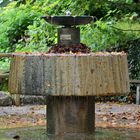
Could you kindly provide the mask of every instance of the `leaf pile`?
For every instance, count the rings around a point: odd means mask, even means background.
[[[54,45],[49,49],[48,53],[90,53],[91,52],[90,48],[89,48],[84,44],[80,43],[79,45],[70,45],[68,46],[56,44]]]

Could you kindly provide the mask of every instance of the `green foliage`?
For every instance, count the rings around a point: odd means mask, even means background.
[[[0,13],[0,22],[1,26],[0,33],[0,51],[3,52],[12,52],[16,50],[16,44],[17,42],[25,37],[25,31],[26,31],[28,26],[34,23],[32,22],[34,21],[38,18],[37,17],[41,16],[41,13],[35,11],[32,6],[28,5],[22,5],[19,7],[14,7],[15,3],[14,2],[9,6],[5,7],[2,13]]]
[[[4,73],[8,71],[9,71],[10,65],[9,59],[5,59],[2,61],[0,61],[0,73]]]
[[[128,54],[129,54],[128,56],[129,64],[130,78],[133,79],[140,79],[140,37],[139,39],[127,42],[127,46],[126,46],[128,49]]]
[[[128,53],[128,61],[130,76],[131,79],[140,79],[140,38],[132,40],[128,40],[128,41],[121,44],[116,48],[114,48],[118,51],[124,51]]]
[[[100,20],[98,21],[93,25],[87,25],[82,31],[82,38],[81,38],[84,43],[91,47],[93,51],[99,51],[104,50],[112,45],[116,44],[119,39],[118,36],[115,35],[118,34],[118,31],[115,30],[105,22],[104,22]]]
[[[19,41],[16,46],[16,51],[18,52],[22,52],[24,51],[29,52],[33,52],[37,51],[42,52],[47,51],[49,46],[51,46],[55,41],[56,35],[54,27],[50,25],[45,23],[44,21],[39,19],[39,20],[34,21],[33,25],[29,25],[28,28],[28,29],[25,34],[26,34],[27,38],[26,37],[24,42],[23,39],[19,40]]]
[[[139,35],[137,34],[140,32],[133,32],[137,27],[138,29],[138,24],[131,23],[132,24],[122,22],[106,21],[99,20],[93,24],[84,26],[81,31],[82,32],[82,36],[81,38],[82,42],[86,44],[91,47],[93,51],[102,51],[107,49],[111,47],[116,47],[123,43],[128,41],[131,40],[138,38]],[[129,32],[124,32],[123,30],[125,28],[126,29],[130,29],[133,31]],[[133,24],[133,28],[131,27],[132,25]],[[122,30],[120,29],[122,28]],[[140,26],[139,27],[140,29]],[[121,30],[118,30],[119,29]]]
[[[1,84],[0,82],[0,91],[7,91],[8,89],[8,79],[4,79],[3,79]]]
[[[81,0],[73,1],[75,0],[63,0],[65,1],[57,0],[46,0],[48,1],[40,0],[33,1],[31,0],[22,1],[17,1],[21,4],[17,6],[17,2],[12,2],[1,11],[0,16],[0,22],[2,26],[0,30],[0,52],[27,51],[40,51],[47,50],[47,47],[51,45],[52,43],[56,42],[56,31],[54,31],[54,27],[50,25],[46,25],[45,20],[44,22],[40,20],[40,16],[46,13],[49,15],[64,14],[66,10],[70,10],[73,15],[81,15],[86,14],[95,15],[100,18],[102,16],[102,20],[97,21],[94,26],[88,25],[82,28],[82,41],[91,46],[93,50],[97,50],[104,49],[112,45],[116,44],[121,40],[118,39],[123,37],[124,41],[127,37],[124,33],[119,32],[107,24],[109,23],[114,24],[118,19],[118,17],[113,18],[116,14],[121,15],[122,11],[115,8],[110,7],[110,4],[108,0],[103,1],[97,0],[92,1],[86,0],[84,2]],[[132,2],[128,1],[121,1],[121,2],[113,0],[111,3],[123,3],[128,4]],[[115,34],[120,34],[119,37]],[[129,14],[128,18],[131,16]]]

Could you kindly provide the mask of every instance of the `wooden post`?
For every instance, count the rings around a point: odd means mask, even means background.
[[[63,96],[48,96],[47,99],[47,132],[48,134],[57,135],[63,135],[68,133],[75,134],[73,133],[80,134],[85,134],[94,133],[95,127],[95,100],[94,96],[67,96],[69,97]]]
[[[140,84],[137,84],[136,91],[136,104],[139,105],[140,105]]]

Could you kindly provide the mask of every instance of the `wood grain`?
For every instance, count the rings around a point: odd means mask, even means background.
[[[62,96],[48,96],[47,99],[47,133],[50,134],[59,135],[68,133],[85,134],[93,133],[95,129],[95,97],[93,96],[89,97],[81,96],[75,96],[71,97],[67,96],[68,97]]]
[[[93,53],[89,54],[22,54],[16,55],[12,58],[10,71],[9,78],[9,92],[12,93],[37,95],[46,94],[44,95],[63,96],[93,96],[112,95],[116,95],[127,94],[129,91],[129,80],[128,69],[127,58],[126,54],[122,53]]]

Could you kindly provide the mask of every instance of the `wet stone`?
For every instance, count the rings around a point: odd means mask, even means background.
[[[22,95],[21,97],[21,101],[22,105],[28,105],[26,104],[37,105],[37,104],[40,105],[46,105],[46,100],[45,96],[35,96],[25,95],[27,96]]]
[[[20,100],[22,105],[46,105],[46,97],[44,96],[32,96],[28,95],[24,96],[25,95],[20,95]],[[7,92],[0,91],[0,106],[11,106],[13,103],[12,99],[9,93]]]
[[[0,92],[0,106],[8,106],[12,105],[12,100],[10,96],[9,94],[8,96],[8,93],[1,91]]]

